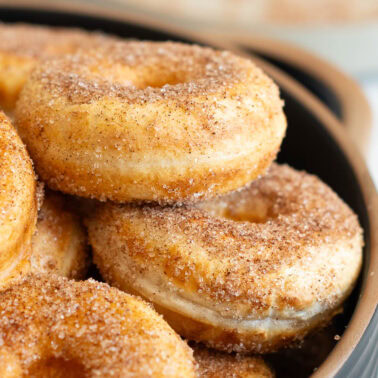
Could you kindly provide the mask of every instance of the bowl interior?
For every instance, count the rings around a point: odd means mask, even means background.
[[[362,191],[352,167],[345,154],[331,135],[326,126],[322,124],[313,112],[302,104],[300,100],[282,88],[282,96],[285,101],[285,110],[288,121],[288,130],[278,158],[279,162],[285,162],[296,168],[305,170],[318,176],[335,190],[358,215],[365,234],[365,255],[364,271],[355,290],[347,302],[344,313],[336,317],[329,332],[333,334],[342,335],[354,311],[362,285],[366,277],[366,262],[369,257],[370,249],[370,229],[367,208]],[[187,42],[195,42],[189,38],[129,22],[119,21],[90,16],[32,9],[18,9],[6,7],[0,7],[0,20],[7,22],[22,22],[44,24],[58,26],[78,27],[90,30],[98,30],[124,37],[155,40],[173,40]],[[281,63],[281,68],[303,81],[338,115],[338,109],[337,98],[325,88],[308,76],[304,78],[302,74],[294,71],[289,67],[284,68]],[[336,343],[332,338],[322,352],[322,358],[317,360],[310,366],[303,368],[303,373],[299,373],[298,369],[292,370],[291,366],[284,366],[277,372],[279,376],[290,376],[293,372],[296,377],[305,376],[311,373],[313,368],[319,365]],[[273,356],[271,360],[274,365],[282,365],[282,358],[277,363],[277,356]],[[339,376],[346,376],[340,371]],[[290,357],[284,356],[284,360]]]

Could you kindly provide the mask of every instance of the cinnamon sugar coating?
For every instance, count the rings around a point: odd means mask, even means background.
[[[6,285],[13,279],[25,273],[29,266],[30,246],[31,239],[35,229],[37,213],[36,181],[31,161],[26,149],[9,120],[1,111],[0,114],[0,289]]]
[[[86,234],[78,216],[69,209],[69,199],[58,193],[50,191],[47,191],[44,197],[43,203],[38,215],[38,219],[35,233],[32,240],[31,271],[35,273],[54,273],[58,275],[74,279],[84,278],[89,264],[89,259],[86,238]]]
[[[89,240],[94,252],[94,259],[106,281],[124,290],[138,293],[154,303],[174,329],[187,338],[204,342],[215,348],[224,350],[264,352],[275,350],[301,339],[312,329],[330,320],[352,288],[360,270],[362,255],[362,232],[355,214],[335,193],[315,176],[295,170],[287,166],[273,164],[267,175],[236,192],[207,201],[181,207],[142,206],[105,204],[88,220]]]
[[[66,28],[54,28],[43,26],[38,26],[19,23],[15,24],[10,24],[0,23],[0,106],[7,111],[13,111],[20,91],[31,71],[39,61],[52,56],[61,55],[72,53],[82,48],[87,48],[102,44],[107,40],[112,38],[99,33],[90,33],[78,29]]]
[[[190,349],[179,337],[149,305],[137,298],[93,280],[75,282],[53,275],[30,275],[15,285],[0,293],[0,374],[3,378],[6,373],[21,372],[22,376],[59,376],[80,377],[176,377],[180,376],[195,377],[192,353]]]
[[[17,126],[30,151],[39,174],[50,187],[72,194],[104,200],[109,199],[118,202],[140,200],[166,203],[194,201],[230,191],[244,185],[264,172],[276,155],[285,132],[286,123],[277,85],[250,61],[225,51],[171,42],[148,42],[122,41],[105,43],[100,47],[47,61],[36,69],[24,87],[15,114]]]
[[[197,345],[193,346],[195,359],[197,364],[197,373],[200,378],[264,378],[270,378],[274,377],[274,374],[261,357],[253,356],[245,356],[238,354],[229,354],[205,348],[205,347]]]

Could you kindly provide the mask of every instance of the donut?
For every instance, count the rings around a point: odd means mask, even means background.
[[[197,366],[197,374],[199,378],[269,378],[273,378],[274,374],[261,357],[253,356],[248,356],[237,354],[235,355],[208,349],[198,345],[192,347],[194,350],[194,356]]]
[[[38,273],[53,273],[65,277],[76,279],[84,278],[88,267],[88,255],[85,230],[78,216],[69,210],[69,200],[62,195],[58,193],[50,191],[46,191],[43,203],[38,215],[36,231],[32,239],[31,272]]]
[[[21,24],[8,24],[0,23],[0,107],[9,112],[13,111],[19,94],[28,76],[37,63],[43,59],[51,56],[67,54],[74,52],[83,47],[87,48],[91,46],[101,45],[104,41],[111,38],[97,33],[90,33],[75,29],[63,28],[54,28]]]
[[[273,164],[267,175],[253,182],[244,189],[210,200],[178,207],[162,207],[150,204],[139,207],[134,205],[103,204],[87,221],[89,241],[93,248],[94,260],[106,281],[123,290],[139,294],[150,301],[176,331],[187,339],[205,343],[209,347],[225,351],[265,353],[275,351],[283,347],[296,345],[312,330],[325,324],[339,311],[344,300],[351,291],[360,270],[362,257],[362,232],[355,214],[328,186],[315,176],[295,170],[285,165]]]
[[[27,145],[39,175],[52,189],[80,196],[118,202],[149,201],[164,203],[192,202],[239,188],[263,173],[275,157],[285,133],[286,123],[278,88],[266,75],[249,60],[225,51],[218,51],[200,46],[169,42],[122,42],[105,43],[102,47],[46,61],[35,70],[23,88],[15,113],[16,124],[23,139]]]
[[[10,281],[26,272],[29,267],[30,245],[32,236],[34,232],[37,216],[37,203],[36,180],[33,169],[32,163],[24,145],[7,117],[0,111],[0,289],[6,286]]]
[[[192,352],[188,346],[148,304],[137,298],[93,280],[78,282],[54,275],[37,274],[27,276],[0,293],[0,377],[170,377],[195,377],[195,368]]]

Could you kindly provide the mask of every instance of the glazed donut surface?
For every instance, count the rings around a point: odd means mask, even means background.
[[[200,378],[264,378],[271,378],[275,376],[262,358],[255,356],[247,356],[231,354],[208,349],[198,345],[192,347],[194,350],[194,356],[197,366],[197,373]]]
[[[16,111],[17,126],[35,162],[38,173],[51,188],[80,196],[124,202],[135,200],[158,201],[163,203],[192,201],[230,191],[244,185],[264,172],[276,155],[285,132],[286,123],[277,85],[250,61],[230,53],[197,46],[170,42],[115,42],[104,44],[101,48],[47,61],[34,71],[23,90]]]
[[[0,376],[6,378],[17,376],[46,377],[113,377],[195,377],[194,366],[191,350],[155,311],[148,304],[137,298],[93,280],[77,282],[53,275],[29,275],[24,279],[0,293]]]
[[[27,78],[37,63],[43,59],[53,56],[72,53],[81,48],[86,48],[100,45],[106,40],[111,38],[97,33],[89,33],[77,29],[61,28],[52,28],[44,26],[38,26],[23,24],[8,24],[0,23],[0,107],[9,112],[13,111],[19,94]]]
[[[32,240],[31,271],[35,273],[54,273],[60,276],[76,279],[84,278],[87,271],[89,258],[88,254],[85,231],[77,215],[67,208],[69,199],[56,192],[48,191],[45,194],[43,203],[38,215],[36,230]]]
[[[36,181],[31,161],[25,147],[7,117],[0,111],[0,289],[10,282],[13,279],[25,273],[29,269],[30,244],[32,236],[34,232],[37,215]]]
[[[273,164],[267,175],[239,191],[194,205],[176,207],[143,206],[104,204],[88,222],[89,241],[93,248],[94,260],[106,281],[124,290],[139,294],[151,301],[178,333],[189,339],[203,342],[216,349],[240,351],[269,352],[302,339],[310,330],[329,321],[340,308],[341,304],[351,290],[360,270],[362,254],[362,232],[356,216],[338,196],[315,176],[284,166]]]

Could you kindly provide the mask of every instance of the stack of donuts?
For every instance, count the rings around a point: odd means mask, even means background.
[[[325,184],[315,176],[274,162],[287,128],[278,86],[249,60],[229,52],[179,43],[126,40],[77,30],[1,24],[0,29],[0,104],[8,115],[0,114],[0,377],[272,377],[274,373],[262,355],[300,344],[304,338],[330,322],[353,288],[361,267],[363,236],[356,214]],[[92,260],[99,273],[93,274]]]

